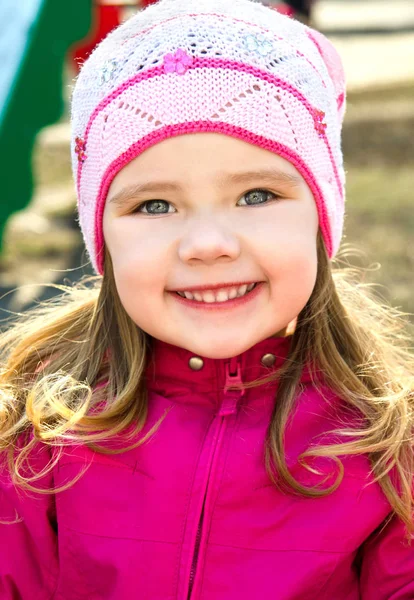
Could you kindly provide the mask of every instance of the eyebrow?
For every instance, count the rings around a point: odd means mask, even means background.
[[[290,187],[296,187],[301,185],[304,181],[300,175],[291,174],[278,169],[263,169],[260,170],[229,174],[230,175],[222,175],[218,180],[218,186],[223,189],[226,185],[233,184],[242,183],[246,184],[254,180],[260,180],[264,183],[271,184],[275,183]],[[178,183],[170,181],[159,181],[157,182],[145,182],[126,186],[108,200],[111,203],[120,206],[126,201],[143,193],[150,193],[164,191],[174,192],[183,190]]]

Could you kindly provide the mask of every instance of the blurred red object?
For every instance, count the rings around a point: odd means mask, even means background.
[[[93,16],[92,20],[93,26],[87,37],[82,40],[80,44],[74,46],[70,51],[70,56],[77,70],[88,57],[97,44],[114,28],[121,23],[122,6],[118,5],[102,4],[93,2]]]
[[[274,7],[275,10],[282,14],[292,17],[296,14],[293,8],[287,4],[283,3],[280,3]]]

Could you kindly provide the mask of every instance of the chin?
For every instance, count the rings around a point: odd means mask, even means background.
[[[190,344],[185,347],[191,352],[201,357],[212,359],[227,359],[241,354],[256,344],[260,340],[252,340],[252,342],[243,344],[239,341],[235,343],[234,340],[227,340],[221,341],[216,339],[212,341],[204,343]]]

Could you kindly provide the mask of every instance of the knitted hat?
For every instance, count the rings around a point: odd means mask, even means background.
[[[253,0],[161,0],[155,4],[139,12],[112,32],[102,41],[82,67],[74,90],[72,106],[72,163],[77,186],[79,218],[87,249],[96,271],[102,274],[104,249],[102,218],[108,189],[115,175],[130,161],[151,146],[169,137],[196,132],[215,132],[232,136],[276,153],[291,162],[301,174],[312,191],[318,210],[320,227],[330,258],[336,253],[342,235],[344,211],[344,175],[341,147],[341,128],[345,105],[345,78],[339,54],[322,34]]]

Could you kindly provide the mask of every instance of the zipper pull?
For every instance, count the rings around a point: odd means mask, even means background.
[[[226,379],[224,389],[224,398],[220,409],[219,416],[225,416],[235,413],[239,399],[245,394],[245,391],[241,376],[241,365],[238,359],[233,358],[228,362],[226,364]]]

